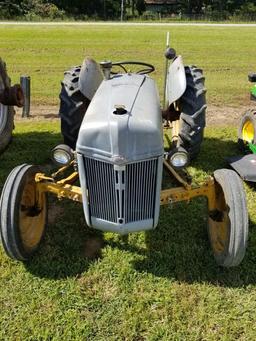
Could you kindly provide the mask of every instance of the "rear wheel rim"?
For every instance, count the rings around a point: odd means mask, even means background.
[[[246,121],[242,128],[242,135],[243,141],[245,141],[249,143],[253,143],[254,139],[254,126],[252,122],[248,120],[249,121]]]
[[[19,207],[19,226],[21,241],[25,251],[30,252],[36,248],[40,241],[43,235],[46,217],[46,198],[45,193],[39,193],[38,189],[34,179],[34,175],[30,175],[26,181],[25,186],[24,186]]]

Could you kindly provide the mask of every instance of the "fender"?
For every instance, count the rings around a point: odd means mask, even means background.
[[[83,95],[91,101],[93,97],[101,83],[103,79],[103,76],[100,69],[99,65],[92,59],[88,58],[83,61],[82,67],[80,73],[78,84],[79,89]]]
[[[168,102],[168,106],[176,101],[182,96],[186,89],[186,79],[185,70],[181,56],[177,56],[172,63],[169,68],[167,78],[166,93],[166,97]]]

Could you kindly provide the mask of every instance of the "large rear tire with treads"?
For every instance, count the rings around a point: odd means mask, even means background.
[[[13,107],[11,106],[6,106],[2,104],[0,104],[0,153],[6,148],[11,141],[12,137],[12,133],[14,126],[14,114],[15,112]]]
[[[81,67],[77,66],[72,68],[64,73],[64,79],[61,84],[60,101],[60,106],[59,113],[61,120],[61,131],[64,139],[64,143],[71,147],[73,149],[75,149],[76,143],[78,136],[79,130],[84,116],[90,102],[81,92],[78,85],[79,78]]]
[[[199,154],[201,145],[203,141],[203,138],[205,125],[206,107],[207,109],[206,100],[206,89],[204,85],[205,81],[202,70],[194,66],[186,66],[185,69],[187,85],[185,92],[179,101],[179,108],[181,113],[180,118],[179,145],[185,149],[188,153],[191,159],[193,159]]]
[[[12,137],[12,132],[14,128],[14,116],[15,112],[13,106],[7,106],[0,103],[0,153],[6,148],[11,141]],[[11,87],[11,80],[7,74],[6,69],[6,63],[1,60],[1,57],[0,59],[1,67],[5,70],[4,75],[1,76],[5,78],[0,82],[0,90],[4,90],[6,85]]]

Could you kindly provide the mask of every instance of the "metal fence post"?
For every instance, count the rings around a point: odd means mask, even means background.
[[[22,117],[29,117],[30,109],[30,86],[31,82],[30,81],[30,77],[28,76],[21,76],[20,78],[20,82],[24,95],[24,105],[22,113]]]

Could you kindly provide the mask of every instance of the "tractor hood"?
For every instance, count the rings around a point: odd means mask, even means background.
[[[122,164],[148,158],[156,157],[163,154],[162,119],[158,92],[154,81],[150,78],[144,75],[133,74],[115,75],[112,79],[102,81],[88,108],[81,126],[76,147],[77,152],[92,158],[102,159],[108,162]]]

